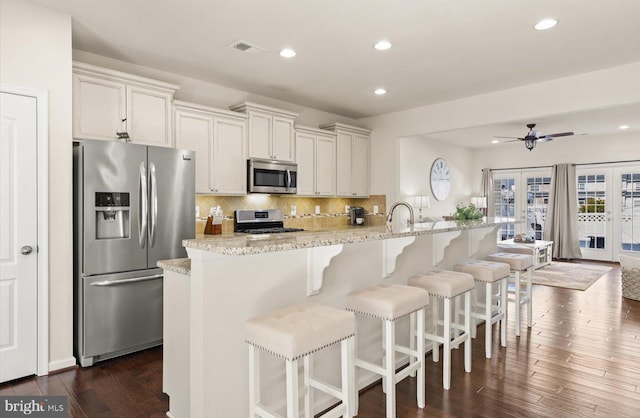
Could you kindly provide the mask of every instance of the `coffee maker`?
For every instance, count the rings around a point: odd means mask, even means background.
[[[352,206],[351,208],[350,206],[350,224],[355,225],[364,225],[364,218],[365,212],[363,207],[356,206]]]

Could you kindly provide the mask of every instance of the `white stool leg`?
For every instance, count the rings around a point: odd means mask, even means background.
[[[506,338],[507,334],[506,330],[507,324],[507,290],[508,281],[506,277],[500,281],[501,290],[500,293],[502,316],[500,321],[501,333],[501,345],[506,348]],[[519,305],[518,308],[519,311]]]
[[[432,331],[434,335],[438,335],[438,330],[439,308],[439,299],[434,296],[430,297],[432,304],[432,319],[433,329]],[[432,358],[433,362],[439,362],[439,343],[434,340],[432,344]]]
[[[412,350],[416,350],[416,312],[410,314],[410,331],[409,348]],[[410,356],[410,365],[416,362],[414,361],[419,361],[419,357]],[[410,373],[410,377],[416,377],[416,372],[414,371]]]
[[[533,269],[531,266],[527,271],[527,294],[528,298],[527,309],[527,325],[529,328],[532,327],[532,275]]]
[[[443,346],[443,355],[444,359],[443,364],[443,386],[447,391],[450,387],[451,361],[451,299],[447,298],[444,298],[444,318],[443,337],[444,341]]]
[[[286,360],[286,378],[287,418],[295,418],[299,416],[298,395],[298,360]]]
[[[384,321],[386,334],[385,343],[385,357],[386,387],[386,418],[395,418],[396,414],[396,396],[395,385],[396,381],[395,374],[395,323],[392,321]]]
[[[492,283],[487,282],[485,286],[485,346],[485,352],[486,358],[491,358],[492,340],[492,301],[493,297],[492,292]]]
[[[386,326],[385,321],[382,321],[381,326],[382,327],[381,336],[382,337],[381,344],[383,351],[382,363],[386,365]],[[384,374],[382,377],[382,387],[383,393],[387,394],[387,388],[386,377]]]
[[[460,323],[459,319],[460,311],[460,302],[461,302],[460,298],[456,297],[454,297],[454,313],[452,317],[452,323],[458,324]],[[457,338],[461,333],[461,332],[458,328],[454,328],[453,333],[453,338]],[[459,347],[459,342],[454,348],[458,349]]]
[[[464,304],[465,308],[464,313],[464,331],[466,336],[464,345],[465,367],[465,372],[471,372],[471,367],[472,361],[471,357],[472,351],[471,342],[471,292],[467,291],[464,296],[465,300]]]
[[[304,365],[304,411],[306,418],[313,418],[314,414],[313,413],[313,389],[310,385],[310,380],[313,375],[313,354],[308,354],[310,355],[305,356],[303,361]]]
[[[354,398],[353,397],[355,385],[353,356],[354,342],[354,336],[341,341],[341,378],[343,403],[345,407],[345,411],[343,415],[344,418],[350,418],[354,415],[352,414]],[[312,418],[314,415],[310,415],[306,418]],[[357,388],[355,390],[357,394]]]
[[[515,272],[515,335],[520,337],[521,331],[521,323],[520,325],[521,319],[521,273],[518,269]]]
[[[250,403],[249,408],[250,418],[255,418],[255,405],[261,402],[260,395],[260,372],[259,351],[254,346],[249,344],[248,346],[249,350],[249,399]]]
[[[477,303],[478,301],[478,296],[477,291],[475,285],[474,287],[471,291],[471,295],[472,301],[471,306],[472,312],[475,312]],[[471,337],[475,339],[477,336],[477,322],[476,318],[472,314],[471,322],[472,320],[471,327]]]
[[[417,313],[417,351],[420,356],[418,360],[421,364],[417,372],[418,375],[417,380],[417,402],[419,408],[425,408],[425,342],[424,333],[425,325],[424,321],[425,317],[425,309],[420,309]]]
[[[357,381],[358,369],[355,365],[355,359],[359,357],[357,351],[358,347],[357,340],[358,336],[357,327],[357,320],[356,323],[356,332],[353,338],[352,343],[353,346],[351,350],[351,362],[349,367],[353,370],[353,384],[351,387],[352,391],[351,396],[351,416],[357,416],[359,407],[359,394],[357,385]]]

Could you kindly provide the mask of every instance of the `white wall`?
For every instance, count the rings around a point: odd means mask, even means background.
[[[335,122],[339,122],[358,126],[356,121],[345,117],[262,96],[254,95],[244,91],[233,89],[172,73],[162,71],[113,59],[79,50],[73,50],[73,60],[147,77],[176,84],[181,88],[174,94],[175,99],[226,109],[230,106],[241,102],[248,101],[300,113],[295,124],[316,127],[321,124]]]
[[[469,180],[473,175],[472,150],[463,147],[450,145],[443,142],[414,137],[399,139],[398,144],[399,174],[397,188],[400,198],[406,199],[406,195],[425,194],[431,196],[429,208],[422,211],[423,215],[440,217],[455,212],[456,204],[460,203],[465,205],[469,204],[469,198],[475,186]],[[433,198],[430,188],[429,178],[432,163],[437,158],[445,158],[451,170],[452,187],[449,197],[440,203]],[[393,202],[389,199],[388,206]]]
[[[402,163],[398,157],[398,148],[396,143],[399,138],[437,132],[524,119],[531,120],[542,117],[564,113],[569,113],[640,102],[640,62],[631,64],[524,86],[414,109],[358,120],[361,124],[373,130],[371,141],[371,166],[375,168],[371,174],[371,194],[386,194],[390,202],[400,194],[396,180],[399,176],[399,168]],[[470,179],[474,183],[480,180]]]
[[[526,150],[523,143],[517,143],[473,150],[474,173],[479,175],[483,167],[494,169],[545,166],[561,163],[569,163],[584,164],[596,162],[610,162],[636,160],[640,160],[640,134],[631,132],[629,133],[620,133],[609,136],[578,136],[556,139],[550,142],[539,144],[531,151]],[[480,187],[480,182],[474,185],[474,191],[479,193]]]
[[[71,137],[72,133],[71,32],[71,18],[19,0],[0,0],[0,80],[5,83],[49,90],[49,246],[49,313],[50,319],[49,334],[50,364],[52,368],[66,367],[73,364],[72,345],[72,171]]]

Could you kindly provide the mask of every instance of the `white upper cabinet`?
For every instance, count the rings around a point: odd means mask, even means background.
[[[117,132],[127,131],[131,142],[150,145],[169,146],[174,144],[172,125],[172,98],[179,86],[172,84],[128,74],[74,61],[73,66],[73,138],[80,139],[118,140]]]
[[[229,107],[233,111],[242,112],[248,114],[249,118],[248,137],[248,158],[253,158],[268,159],[286,161],[294,161],[295,157],[295,133],[294,124],[297,113],[287,111],[257,104],[246,102]]]
[[[336,135],[322,130],[306,127],[296,126],[296,161],[298,166],[297,177],[297,195],[312,196],[335,196],[336,192]]]
[[[339,123],[335,123],[320,126],[321,129],[329,130],[337,134],[336,155],[336,196],[355,197],[367,197],[369,194],[369,187],[370,135],[371,131],[367,129]]]
[[[196,193],[231,195],[246,195],[246,151],[245,153],[247,115],[175,100],[175,127],[176,147],[188,149],[196,151]]]

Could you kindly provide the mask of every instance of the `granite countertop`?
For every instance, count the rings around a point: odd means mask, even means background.
[[[212,252],[223,255],[249,255],[333,245],[415,236],[429,235],[441,233],[499,226],[506,223],[521,222],[510,218],[485,218],[481,220],[427,222],[411,226],[399,225],[390,225],[363,227],[351,226],[325,231],[306,231],[289,233],[254,235],[237,233],[212,236],[199,235],[194,239],[183,240],[183,247]]]
[[[187,258],[180,258],[182,259],[161,260],[157,262],[157,266],[162,268],[165,270],[171,271],[186,275],[191,275],[191,259]]]

